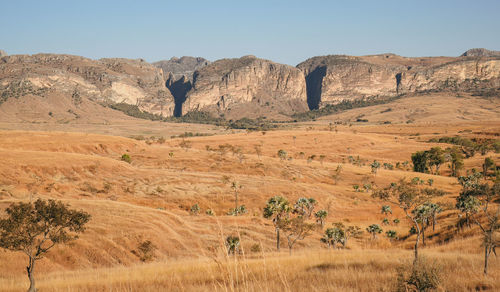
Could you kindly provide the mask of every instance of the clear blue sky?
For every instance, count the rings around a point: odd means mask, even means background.
[[[40,52],[73,54],[94,58],[110,57],[143,58],[150,62],[177,56],[201,56],[211,60],[227,57],[238,57],[249,54],[283,63],[294,65],[312,56],[331,54],[363,55],[390,52],[406,56],[457,56],[469,48],[478,47],[500,50],[500,0],[452,0],[349,1],[292,0],[284,1],[267,0],[227,1],[210,0],[172,1],[83,1],[47,1],[0,0],[0,48],[11,54],[31,54]]]

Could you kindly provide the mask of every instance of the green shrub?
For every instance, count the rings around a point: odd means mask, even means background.
[[[124,154],[121,156],[121,160],[128,163],[131,163],[131,158],[129,154]]]

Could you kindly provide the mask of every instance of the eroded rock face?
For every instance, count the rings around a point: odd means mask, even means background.
[[[12,93],[29,94],[33,92],[42,92],[46,95],[53,94],[62,95],[69,99],[75,98],[79,101],[87,99],[97,102],[105,102],[126,103],[139,106],[142,110],[166,116],[172,116],[175,106],[173,97],[165,87],[163,74],[161,70],[142,60],[116,59],[109,59],[93,60],[76,56],[48,54],[38,54],[36,55],[16,55],[5,57],[0,60],[0,90],[6,98]],[[16,84],[29,84],[30,92],[20,92]]]
[[[193,74],[196,70],[208,65],[211,62],[201,57],[182,56],[181,58],[173,57],[169,60],[164,60],[152,63],[157,67],[162,69],[165,76],[168,76],[170,73],[173,77],[172,80],[178,80],[184,76],[189,80],[192,81]]]
[[[186,100],[182,107],[182,113],[195,110],[208,110],[220,113],[228,113],[233,106],[248,104],[259,105],[263,107],[271,107],[284,113],[307,110],[306,99],[307,101],[305,78],[301,71],[293,67],[257,58],[253,56],[247,56],[237,59],[225,59],[217,61],[194,72],[192,89],[187,93]]]
[[[330,103],[337,103],[343,100],[352,100],[370,97],[375,98],[389,97],[407,93],[435,91],[471,91],[497,87],[500,81],[500,57],[460,57],[456,58],[442,57],[407,58],[391,54],[356,57],[336,55],[332,56],[314,57],[298,65],[299,69],[303,70],[306,77],[309,109],[315,109]]]
[[[0,58],[8,55],[5,51],[1,50],[0,51]]]

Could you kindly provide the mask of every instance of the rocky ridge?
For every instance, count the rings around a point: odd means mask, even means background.
[[[356,56],[334,55],[313,57],[294,67],[250,56],[233,59],[223,59],[211,63],[203,58],[185,57],[158,62],[153,65],[142,60],[118,59],[106,59],[94,60],[77,56],[48,54],[4,56],[0,58],[0,106],[9,100],[18,100],[28,96],[40,103],[46,103],[50,100],[66,100],[72,107],[63,111],[78,112],[80,104],[87,102],[99,104],[125,103],[135,106],[144,111],[166,117],[183,115],[190,111],[209,111],[214,115],[230,119],[266,117],[285,119],[291,114],[348,100],[391,97],[411,93],[450,91],[455,92],[474,92],[486,90],[500,91],[500,58],[492,51],[481,49],[471,49],[459,57],[433,57],[407,58],[392,54],[385,54],[355,57]]]

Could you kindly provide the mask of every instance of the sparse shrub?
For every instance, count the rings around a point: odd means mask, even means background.
[[[401,221],[397,218],[396,217],[393,221],[394,224],[398,225],[400,222]]]
[[[405,264],[398,268],[397,275],[396,287],[395,291],[401,292],[412,291],[432,291],[437,289],[441,281],[441,272],[442,268],[437,263],[428,261],[423,257],[411,264]]]
[[[190,213],[193,215],[198,215],[201,209],[197,203],[193,205],[190,209]]]
[[[382,221],[382,225],[389,225],[390,223],[388,218],[384,218]]]
[[[156,246],[149,240],[147,240],[140,243],[139,244],[135,253],[139,258],[140,260],[144,262],[152,260],[155,256]]]
[[[427,182],[429,186],[432,186],[434,182],[434,180],[432,179],[428,179]]]
[[[389,239],[392,243],[393,238],[394,239],[397,239],[397,232],[393,230],[389,230],[386,233],[386,235]]]
[[[256,253],[262,252],[262,248],[261,244],[257,243],[256,243],[252,245],[250,249],[251,252]]]
[[[287,158],[287,152],[284,150],[280,149],[277,153],[277,154],[281,161],[286,160]]]
[[[131,158],[129,154],[124,154],[121,156],[121,160],[128,163],[131,163]]]
[[[228,236],[226,239],[226,246],[228,251],[228,255],[232,255],[231,254],[235,255],[237,251],[238,252],[239,252],[240,240],[240,238],[236,236]]]
[[[211,216],[215,216],[215,214],[213,210],[211,209],[207,209],[205,213],[207,214],[205,215]]]

